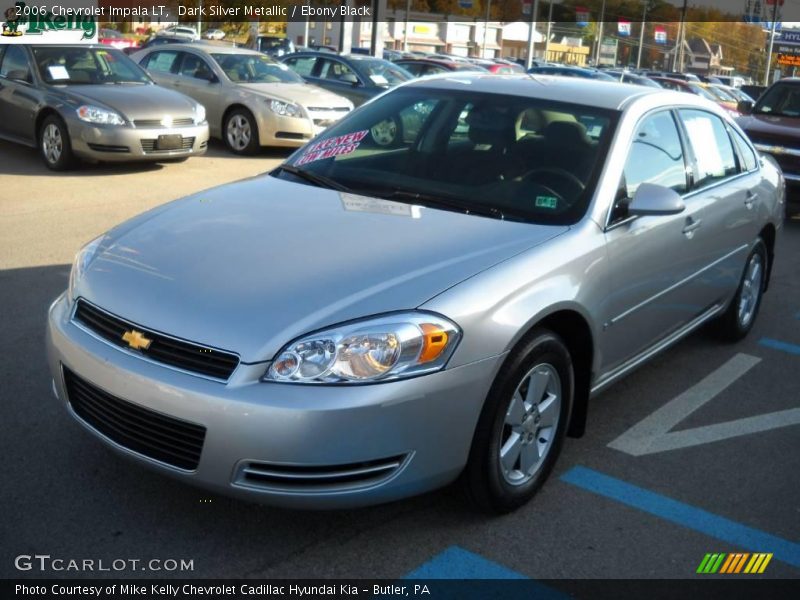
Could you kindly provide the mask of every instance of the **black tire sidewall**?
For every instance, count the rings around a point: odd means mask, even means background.
[[[56,171],[62,171],[71,167],[74,161],[71,145],[71,141],[68,129],[64,121],[60,117],[53,115],[49,115],[43,121],[39,130],[38,141],[38,149],[41,157],[45,165],[50,169]],[[43,145],[44,131],[51,124],[56,125],[60,130],[62,141],[62,151],[58,161],[52,163],[46,158]]]
[[[252,113],[246,109],[239,108],[230,111],[225,116],[223,131],[222,135],[224,143],[228,150],[238,155],[251,155],[255,153],[259,146],[259,132],[257,123]],[[228,142],[228,127],[231,120],[235,115],[242,115],[247,119],[250,124],[251,132],[251,137],[247,146],[242,151],[235,148]]]
[[[574,390],[574,374],[571,358],[564,342],[554,333],[544,330],[539,330],[532,333],[507,359],[496,379],[488,396],[479,421],[465,474],[469,497],[482,509],[497,513],[504,513],[516,509],[532,498],[547,478],[559,455],[567,429],[572,406]],[[549,364],[558,372],[562,388],[561,409],[554,439],[542,466],[531,480],[521,485],[513,485],[505,481],[501,472],[498,458],[505,415],[511,398],[521,380],[537,364]]]

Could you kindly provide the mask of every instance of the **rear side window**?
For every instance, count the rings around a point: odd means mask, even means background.
[[[645,118],[639,125],[634,135],[629,155],[624,168],[624,179],[620,187],[626,191],[628,198],[632,198],[641,183],[651,183],[670,188],[682,195],[687,191],[687,181],[684,157],[680,136],[672,114],[666,110]]]
[[[184,53],[180,69],[180,75],[187,77],[202,79],[208,79],[211,73],[210,68],[204,60],[197,56],[189,53]]]
[[[742,170],[747,172],[755,170],[757,168],[758,164],[757,156],[745,139],[738,131],[732,129],[734,140],[742,160]]]
[[[150,71],[157,73],[171,73],[174,65],[178,56],[178,51],[173,51],[165,50],[152,53],[148,58],[147,56],[147,62],[143,65]]]
[[[695,186],[701,188],[713,184],[738,173],[734,150],[724,122],[717,116],[707,112],[699,110],[686,109],[678,111],[684,124],[696,160],[697,168],[695,179]]]

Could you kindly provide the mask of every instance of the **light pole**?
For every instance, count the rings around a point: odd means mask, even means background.
[[[488,25],[490,17],[491,0],[487,0],[487,4],[486,17],[484,25],[483,40],[483,47],[482,54],[481,58],[486,58],[487,39],[488,33]]]
[[[405,19],[404,27],[403,44],[403,51],[406,52],[408,51],[408,35],[409,19],[409,15],[411,4],[411,0],[406,0]]]
[[[532,65],[536,25],[536,17],[538,13],[539,0],[534,0],[531,12],[530,25],[528,41],[528,47],[526,61],[526,69],[530,69]]]
[[[551,31],[552,22],[553,6],[553,0],[550,0],[549,3],[548,20],[546,33],[544,57],[545,61],[549,60],[548,56],[549,54],[549,50]]]
[[[777,24],[777,18],[778,0],[774,0],[772,21],[770,33],[769,47],[764,79],[764,86],[768,86],[769,84],[770,73],[772,56],[774,48],[774,40]]]
[[[646,25],[646,19],[649,2],[649,0],[644,0],[643,5],[643,13],[641,26],[640,31],[640,36],[638,52],[637,61],[636,66],[637,70],[641,68],[641,62],[643,50],[644,41]]]
[[[600,51],[602,43],[604,26],[604,17],[606,4],[606,0],[603,0],[601,7],[600,17],[598,23],[597,37],[597,41],[595,57],[595,67],[599,66],[600,55]]]

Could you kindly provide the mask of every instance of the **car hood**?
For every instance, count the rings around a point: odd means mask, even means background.
[[[243,87],[257,93],[281,100],[300,104],[304,106],[331,108],[338,107],[351,107],[350,101],[343,97],[316,86],[304,83],[255,83],[251,84],[238,84]]]
[[[270,360],[287,343],[300,335],[345,321],[396,310],[413,309],[452,286],[520,252],[567,231],[567,227],[531,225],[372,199],[263,176],[193,195],[140,216],[110,232],[76,284],[74,294],[140,326],[205,345],[238,353],[244,363]]]
[[[129,84],[102,84],[98,85],[81,85],[69,86],[67,93],[75,101],[79,103],[100,103],[120,113],[129,120],[161,118],[165,115],[187,117],[191,116],[197,103],[190,98],[182,94],[157,85]]]
[[[778,136],[785,136],[788,143],[794,142],[800,132],[800,118],[793,117],[777,116],[765,114],[759,114],[755,115],[748,115],[737,119],[737,123],[749,134],[766,134],[771,137]]]

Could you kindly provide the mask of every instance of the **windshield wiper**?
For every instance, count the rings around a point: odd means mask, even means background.
[[[354,193],[351,189],[344,185],[328,177],[295,167],[292,165],[284,164],[277,167],[273,172],[284,171],[320,187],[322,187],[348,193]]]
[[[475,214],[492,217],[500,219],[505,219],[504,213],[497,208],[463,201],[459,199],[437,195],[400,189],[396,189],[386,194],[379,195],[386,199],[399,199],[416,201],[420,203],[442,208],[453,209],[470,214]]]

